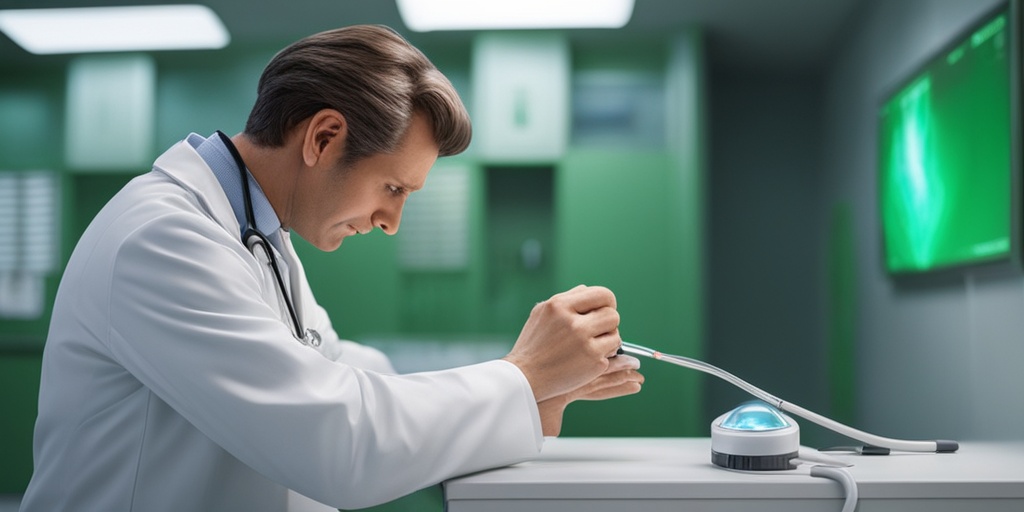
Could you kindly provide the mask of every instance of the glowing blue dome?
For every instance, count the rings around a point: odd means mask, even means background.
[[[743,404],[734,409],[721,423],[721,428],[743,431],[767,431],[787,428],[790,424],[779,410],[763,402],[756,401]]]

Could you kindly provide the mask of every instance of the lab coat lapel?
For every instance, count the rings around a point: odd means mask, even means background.
[[[191,191],[203,207],[215,221],[230,233],[239,233],[241,229],[226,195],[209,166],[187,141],[181,141],[170,148],[156,160],[153,167],[154,171],[162,173],[183,187]],[[258,262],[263,279],[264,298],[267,304],[274,308],[285,323],[292,326],[283,297],[278,291],[277,283],[267,261],[246,250],[238,238],[238,244]],[[294,274],[296,267],[287,233],[282,230],[282,238],[287,249],[284,256],[272,246],[270,247],[279,263],[283,263],[287,270],[282,268],[282,277],[288,287],[289,283],[295,283]],[[301,312],[300,300],[296,299],[294,303],[297,311]]]

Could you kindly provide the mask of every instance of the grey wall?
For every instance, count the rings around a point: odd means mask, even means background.
[[[712,72],[709,85],[711,150],[709,166],[710,259],[708,360],[769,392],[823,414],[828,414],[824,344],[820,322],[822,315],[821,283],[816,267],[825,254],[816,221],[821,175],[821,81],[818,75],[800,71],[719,69]],[[706,382],[705,412],[708,422],[751,397],[727,384],[712,378]],[[802,435],[803,444],[818,447],[821,433],[805,427]]]
[[[1024,439],[1024,282],[1019,271],[998,274],[977,270],[953,278],[915,286],[895,283],[882,272],[875,195],[875,112],[881,96],[947,42],[949,38],[998,3],[993,0],[874,0],[864,7],[826,75],[825,98],[823,200],[819,229],[827,234],[828,212],[839,203],[852,207],[857,284],[856,358],[858,426],[881,435],[927,438],[986,439]]]

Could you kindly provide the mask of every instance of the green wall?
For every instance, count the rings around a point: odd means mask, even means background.
[[[827,252],[828,264],[828,344],[827,357],[831,411],[830,417],[845,424],[852,424],[855,419],[856,408],[855,399],[856,361],[857,281],[853,206],[846,201],[833,205],[831,213]]]
[[[675,309],[685,295],[687,283],[667,270],[681,262],[673,259],[673,246],[680,236],[672,216],[675,207],[683,198],[672,184],[676,166],[668,153],[640,153],[599,150],[578,150],[570,153],[564,162],[558,180],[558,229],[561,246],[558,268],[558,281],[561,289],[580,284],[608,286],[616,295],[621,319],[620,332],[624,340],[674,353],[700,356],[701,340],[686,336],[687,325],[700,322],[696,311]],[[698,374],[648,360],[641,363],[646,380],[643,393],[613,401],[573,404],[566,414],[565,435],[702,436]]]
[[[41,358],[36,350],[20,352],[7,349],[0,356],[0,410],[3,418],[0,422],[0,462],[0,494],[21,493],[27,484],[32,468],[32,431],[37,410],[36,397],[38,395]]]
[[[47,299],[42,318],[31,320],[0,320],[0,462],[0,494],[19,492],[24,489],[31,471],[31,442],[38,394],[41,341],[47,328],[52,302]],[[0,69],[0,115],[0,170],[57,169],[60,164],[60,152],[54,149],[63,147],[61,132],[63,97],[63,75],[60,71],[43,67],[27,69],[20,73],[10,73]],[[53,298],[58,282],[57,275],[46,277],[46,295]]]

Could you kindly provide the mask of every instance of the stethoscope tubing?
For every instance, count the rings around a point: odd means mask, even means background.
[[[293,302],[289,291],[286,286],[271,243],[267,237],[257,229],[253,209],[249,187],[247,168],[239,152],[227,135],[218,130],[217,133],[232,156],[241,176],[246,225],[241,238],[243,243],[255,257],[255,247],[260,245],[266,256],[284,300],[285,305],[293,325],[295,337],[303,343],[309,343],[304,329]]]
[[[955,452],[960,447],[956,441],[944,440],[925,441],[893,439],[872,434],[848,426],[804,408],[794,403],[785,401],[743,380],[728,372],[703,361],[683,356],[667,354],[637,344],[622,342],[622,351],[629,354],[651,358],[695,370],[712,375],[732,384],[757,398],[770,404],[783,411],[788,412],[836,432],[869,445],[907,452]]]

